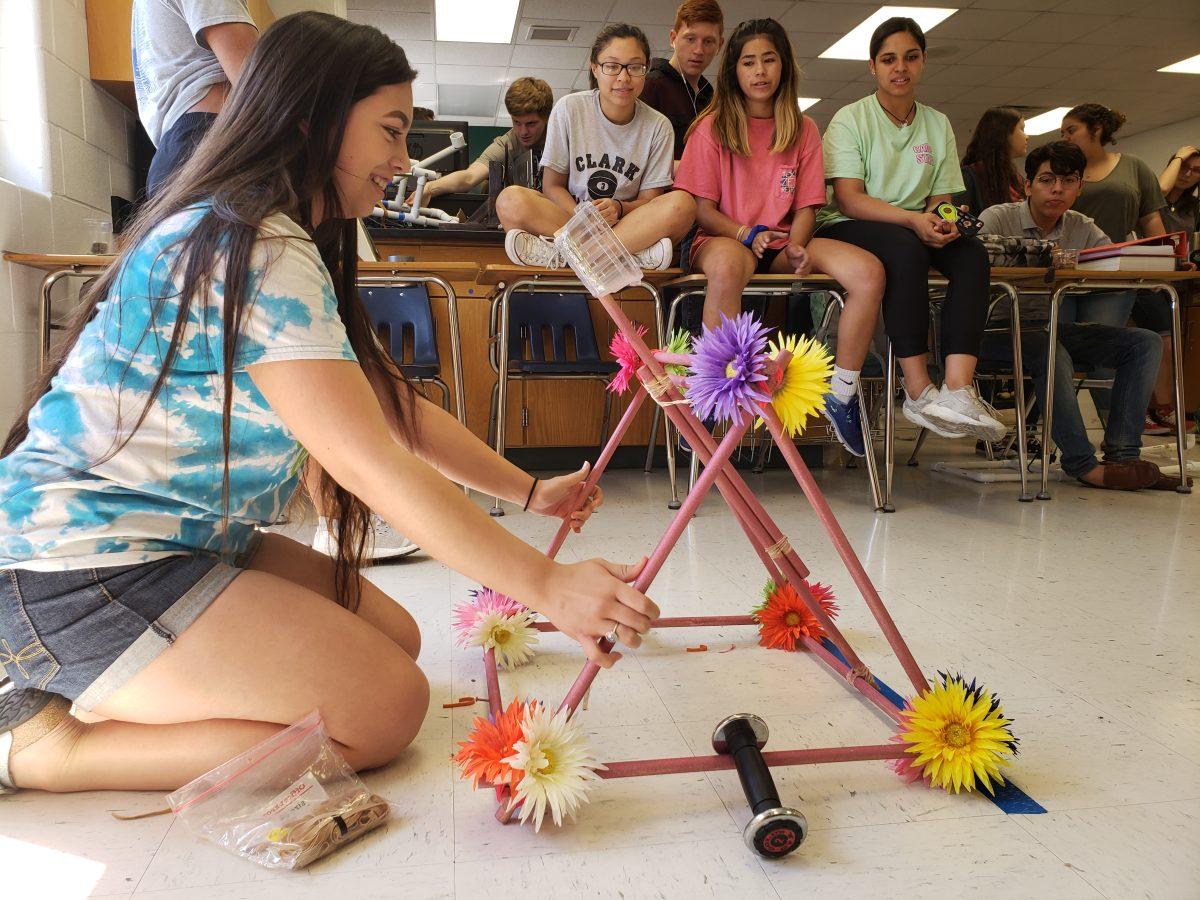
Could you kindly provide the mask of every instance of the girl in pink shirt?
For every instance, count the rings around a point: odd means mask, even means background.
[[[859,375],[875,327],[884,287],[884,269],[873,255],[850,244],[813,236],[816,210],[826,202],[821,138],[815,123],[798,111],[798,73],[790,42],[783,28],[773,18],[743,21],[732,34],[720,63],[713,100],[693,125],[673,186],[696,197],[698,228],[684,267],[703,272],[709,281],[704,306],[704,324],[710,328],[741,313],[743,289],[755,273],[792,273],[803,277],[815,270],[831,275],[845,290],[845,307],[840,320],[835,373],[826,411],[842,443],[855,455],[864,455],[857,395]]]

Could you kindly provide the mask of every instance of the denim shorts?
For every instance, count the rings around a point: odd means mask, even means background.
[[[9,568],[0,570],[0,664],[17,687],[32,687],[59,694],[88,711],[102,702],[169,647],[201,614],[242,570],[211,556],[180,555],[134,565],[55,571]]]

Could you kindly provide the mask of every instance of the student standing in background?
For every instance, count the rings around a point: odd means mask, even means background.
[[[670,122],[674,133],[673,157],[677,164],[682,157],[688,132],[693,123],[713,99],[713,86],[702,74],[716,57],[723,43],[723,13],[716,0],[686,0],[678,8],[673,29],[668,33],[673,54],[669,59],[657,58],[652,59],[640,100],[666,116]]]
[[[139,117],[156,150],[147,179],[147,196],[153,196],[172,173],[187,160],[215,119],[259,34],[244,0],[133,0],[131,42],[134,81]]]
[[[991,205],[1021,201],[1024,196],[1024,183],[1014,166],[1014,161],[1026,155],[1028,140],[1024,130],[1025,120],[1016,110],[1008,107],[996,107],[985,111],[976,126],[963,157],[962,173],[966,191],[955,196],[953,202],[977,215]]]

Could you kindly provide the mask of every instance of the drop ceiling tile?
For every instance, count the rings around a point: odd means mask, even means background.
[[[433,39],[433,18],[431,14],[413,13],[399,13],[390,11],[366,10],[355,10],[352,16],[348,15],[349,20],[357,23],[371,25],[382,31],[403,47],[408,41],[428,41]]]
[[[441,83],[438,86],[438,111],[440,116],[445,117],[476,116],[494,119],[501,86],[496,85],[467,83],[463,84]]]
[[[1067,43],[1056,46],[1041,45],[1044,49],[1043,54],[1028,61],[1024,64],[1033,67],[1064,68],[1087,69],[1104,62],[1108,54],[1108,50],[1094,45],[1075,43]]]
[[[989,41],[1002,38],[1039,14],[1034,11],[1014,11],[971,8],[960,10],[938,25],[931,34],[943,41],[953,38],[960,38]]]
[[[548,68],[578,70],[588,61],[589,51],[583,48],[539,45],[519,44],[514,49],[510,65],[514,68],[524,67],[533,68]]]
[[[976,85],[994,83],[1003,77],[1008,71],[1008,67],[998,66],[959,65],[944,66],[940,65],[936,66],[930,64],[926,70],[926,77],[934,83],[954,82],[970,85]]]
[[[1091,15],[1083,16],[1053,12],[1039,15],[1003,36],[1006,41],[1025,41],[1035,43],[1063,43],[1068,40],[1073,41],[1086,40],[1087,35],[1120,21],[1117,16]]]
[[[401,45],[404,50],[409,61],[416,66],[431,65],[435,62],[433,41],[406,41]]]
[[[370,10],[375,11],[433,13],[434,0],[349,0],[347,17],[354,21],[350,14],[358,10]]]
[[[1018,66],[1023,65],[1036,58],[1042,57],[1046,52],[1046,45],[1011,41],[996,41],[988,44],[981,49],[967,57],[965,61],[975,65],[989,65]]]
[[[668,27],[674,24],[675,14],[678,4],[675,0],[616,0],[608,14],[607,21],[614,22],[635,22]],[[733,20],[733,15],[727,13],[727,18]]]
[[[511,68],[506,79],[506,87],[518,78],[527,76],[543,80],[552,88],[572,88],[579,73],[577,70],[538,69],[523,69]]]
[[[1196,15],[1198,10],[1195,0],[1156,0],[1152,3],[1131,5],[1130,0],[1061,0],[1055,11],[1061,13],[1073,13],[1082,15],[1103,14],[1126,16],[1135,15],[1139,18],[1166,20],[1185,20]]]
[[[800,32],[818,32],[836,34],[840,37],[869,17],[874,10],[869,7],[839,3],[807,2],[798,2],[779,20],[786,30]]]
[[[456,84],[460,85],[481,84],[499,84],[505,81],[507,69],[503,67],[492,67],[461,65],[436,65],[436,79],[438,84]]]
[[[523,18],[546,18],[564,20],[568,21],[577,18],[584,5],[577,0],[524,0],[520,13]],[[606,0],[594,4],[590,12],[595,13],[603,13],[609,4]]]
[[[976,54],[986,50],[991,44],[985,41],[959,38],[955,39],[941,40],[935,35],[929,38],[927,59],[929,63],[943,66],[956,64],[971,58]]]
[[[1099,52],[1092,52],[1093,66],[1123,72],[1151,72],[1180,60],[1179,56],[1160,47],[1132,47],[1127,49],[1107,48]]]
[[[507,43],[502,44],[436,41],[433,46],[438,65],[504,66],[508,67],[513,51],[513,46]]]
[[[829,81],[838,81],[843,82],[857,80],[864,76],[871,77],[866,61],[815,59],[804,65],[805,70],[808,76],[814,79]]]
[[[976,0],[971,8],[1023,11],[1044,11],[1053,9],[1063,0]]]
[[[1083,43],[1104,45],[1178,48],[1183,47],[1196,47],[1200,42],[1200,15],[1191,19],[1176,20],[1165,26],[1162,20],[1144,19],[1125,17],[1096,30],[1091,30],[1079,39]],[[1188,53],[1182,53],[1180,59],[1197,51],[1193,49]]]
[[[788,36],[795,54],[799,59],[808,57],[815,58],[835,43],[844,33],[823,33],[815,31],[789,31]]]

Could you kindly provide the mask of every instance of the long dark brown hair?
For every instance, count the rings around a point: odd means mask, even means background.
[[[1010,150],[1011,135],[1023,117],[1018,111],[1009,107],[994,107],[985,111],[978,122],[970,139],[962,160],[964,166],[973,166],[978,174],[982,208],[997,204],[1010,202],[1012,189],[1020,194],[1023,186],[1013,165]]]
[[[403,50],[379,30],[323,13],[303,12],[280,19],[262,35],[247,60],[236,85],[203,141],[166,187],[140,210],[126,232],[125,250],[91,286],[71,319],[68,335],[40,373],[30,401],[7,435],[0,457],[9,455],[29,434],[29,411],[47,390],[102,300],[118,285],[125,262],[160,222],[196,204],[208,204],[191,231],[171,246],[179,252],[172,266],[183,275],[179,297],[151,297],[151,317],[142,342],[158,328],[171,327],[171,340],[145,406],[127,431],[118,407],[113,447],[94,466],[116,455],[146,418],[178,353],[192,303],[205,304],[215,276],[211,261],[224,255],[222,314],[223,340],[222,525],[228,525],[230,431],[234,361],[249,303],[250,260],[264,219],[282,211],[308,231],[331,277],[339,312],[353,350],[373,384],[390,386],[383,393],[406,440],[415,440],[414,394],[395,363],[379,346],[357,292],[356,222],[344,214],[333,176],[351,107],[383,86],[410,83],[416,75]],[[359,600],[358,570],[371,524],[367,506],[321,470],[317,502],[337,525],[339,538],[334,580],[339,604],[354,610]],[[170,299],[178,303],[174,323],[155,322]],[[313,227],[314,209],[321,210],[321,222]]]
[[[779,153],[790,147],[800,135],[803,119],[798,107],[799,72],[790,40],[782,26],[773,18],[745,20],[733,31],[721,56],[712,99],[692,124],[688,136],[705,117],[712,115],[712,131],[715,138],[724,148],[737,155],[746,156],[750,154],[745,96],[738,82],[737,69],[745,44],[757,37],[764,37],[771,41],[781,61],[781,72],[773,103],[774,132],[770,152]]]

